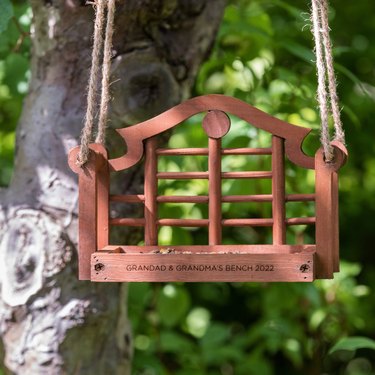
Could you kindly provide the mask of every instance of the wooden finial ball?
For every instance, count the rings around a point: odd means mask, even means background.
[[[231,123],[229,118],[226,113],[218,110],[213,110],[208,112],[206,116],[204,117],[202,125],[207,135],[211,138],[217,139],[221,138],[227,134],[230,128]]]

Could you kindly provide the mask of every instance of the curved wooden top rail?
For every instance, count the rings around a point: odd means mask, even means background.
[[[304,138],[308,135],[311,130],[290,124],[265,113],[238,99],[221,95],[214,94],[196,97],[186,101],[176,106],[153,118],[129,127],[116,130],[124,139],[127,145],[128,149],[126,154],[120,157],[109,160],[109,164],[112,171],[117,171],[129,168],[137,163],[142,157],[144,150],[142,141],[172,128],[194,115],[203,112],[211,110],[217,110],[232,114],[258,128],[285,139],[285,151],[289,159],[295,164],[305,168],[314,169],[314,158],[306,155],[301,149]]]

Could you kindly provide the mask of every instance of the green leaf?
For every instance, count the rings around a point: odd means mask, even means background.
[[[375,350],[375,340],[370,339],[365,337],[347,337],[340,340],[330,349],[329,354],[332,354],[338,351],[346,350],[347,351],[355,351],[359,349],[370,349]]]
[[[299,19],[303,13],[303,9],[298,8],[289,4],[288,2],[279,0],[272,0],[272,2],[269,2],[273,5],[276,5],[286,10],[293,16],[297,19]]]
[[[279,43],[279,45],[293,55],[310,64],[314,61],[315,61],[315,56],[312,50],[302,45],[291,40],[284,40]]]
[[[160,334],[160,349],[164,352],[174,353],[178,354],[181,352],[194,352],[195,349],[192,341],[188,338],[179,333],[172,331],[162,331]]]
[[[203,337],[202,336],[201,342],[202,346],[206,348],[214,348],[216,352],[218,347],[224,343],[230,336],[230,328],[227,326],[223,324],[217,323],[215,323],[208,327],[207,331]]]
[[[364,86],[364,83],[354,74],[348,69],[344,66],[338,63],[335,63],[334,66],[335,70],[340,72],[344,75],[360,88],[362,94],[368,98],[371,98],[368,93]]]
[[[4,32],[6,30],[9,21],[13,15],[13,8],[11,3],[10,0],[0,0],[0,33]]]
[[[188,294],[184,288],[179,286],[176,286],[172,284],[167,284],[161,291],[158,297],[157,304],[157,310],[159,314],[162,324],[168,327],[174,326],[180,321],[184,318],[190,306],[190,299]]]

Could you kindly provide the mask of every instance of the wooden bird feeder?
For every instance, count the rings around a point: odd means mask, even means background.
[[[309,282],[315,279],[330,278],[339,270],[338,227],[338,170],[346,162],[347,151],[341,143],[333,142],[335,156],[331,163],[325,162],[322,149],[318,150],[314,158],[305,155],[301,149],[302,143],[310,130],[281,121],[237,99],[220,95],[207,95],[191,99],[151,119],[117,131],[125,140],[127,147],[126,155],[113,159],[108,159],[107,150],[101,145],[92,143],[88,162],[81,168],[76,166],[78,146],[69,153],[70,168],[79,175],[79,279],[100,282],[152,281],[157,282],[174,281],[197,282],[210,281]],[[157,135],[177,126],[189,117],[202,112],[207,112],[202,125],[208,137],[208,148],[166,149],[157,147]],[[251,125],[272,134],[272,143],[269,148],[222,148],[221,141],[231,127],[228,114],[233,114]],[[158,229],[162,226],[197,227],[208,227],[209,239],[207,245],[181,246],[158,246]],[[139,163],[144,156],[144,193],[139,195],[110,195],[110,173],[128,169]],[[249,227],[272,226],[273,244],[258,244],[222,245],[222,228],[226,226]],[[158,181],[162,179],[208,179],[209,187],[208,196],[158,196]],[[315,194],[286,194],[285,183],[285,158],[298,167],[315,170]],[[223,155],[272,155],[272,171],[260,171],[222,172],[221,161]],[[158,156],[208,155],[208,171],[198,172],[158,172]],[[222,179],[272,179],[272,194],[224,196],[221,189]],[[272,202],[272,218],[222,218],[222,202]],[[208,203],[208,219],[162,219],[158,217],[158,204],[171,203]],[[109,239],[110,226],[144,227],[144,246],[110,244]],[[315,225],[315,244],[286,244],[286,228],[291,225]],[[144,204],[144,218],[111,218],[109,214],[109,202],[140,203]],[[315,217],[286,218],[286,202],[315,202]]]

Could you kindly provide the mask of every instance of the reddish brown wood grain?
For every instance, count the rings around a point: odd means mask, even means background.
[[[114,253],[154,254],[187,253],[197,253],[202,254],[207,253],[230,254],[235,253],[242,254],[275,254],[275,246],[270,244],[240,245],[204,245],[190,246],[186,245],[166,246],[145,246],[123,245],[108,245],[102,250],[109,253],[116,252]],[[280,245],[276,247],[278,254],[294,254],[304,252],[311,253],[315,253],[316,245]]]
[[[245,226],[262,227],[266,227],[273,226],[273,219],[271,218],[234,218],[232,219],[226,219],[222,220],[222,225],[225,226]]]
[[[174,127],[195,114],[211,110],[221,111],[228,114],[230,113],[258,128],[285,139],[285,148],[288,158],[297,165],[307,168],[314,169],[314,159],[304,154],[301,148],[304,139],[310,131],[310,129],[299,127],[280,120],[265,113],[236,98],[213,94],[192,98],[151,119],[135,125],[117,130],[124,139],[127,144],[127,154],[118,158],[109,160],[111,170],[117,171],[128,168],[134,165],[142,158],[143,152],[143,141],[148,138],[161,133]]]
[[[229,118],[225,112],[214,110],[210,110],[204,118],[202,125],[207,135],[211,138],[215,139],[219,139],[226,135],[230,128],[231,123]]]
[[[225,148],[227,149],[222,149],[222,154],[225,155],[271,155],[272,153],[272,149],[270,148]]]
[[[76,167],[76,159],[79,148],[73,149],[69,155],[69,165],[79,176],[79,278],[97,281],[311,281],[316,278],[332,278],[339,268],[338,205],[338,171],[348,158],[345,146],[338,142],[332,142],[335,156],[333,162],[327,164],[320,149],[314,158],[306,156],[301,150],[302,142],[309,130],[292,125],[270,116],[239,100],[218,95],[209,95],[189,100],[148,121],[119,130],[127,144],[127,154],[119,158],[108,160],[106,151],[102,145],[90,145],[91,150],[89,160],[83,168]],[[156,135],[174,127],[194,114],[209,111],[202,124],[208,136],[208,148],[165,149],[157,147]],[[229,130],[231,124],[225,112],[230,113],[273,135],[271,148],[221,148],[221,139]],[[129,168],[139,161],[145,153],[145,170],[144,193],[135,195],[109,195],[109,172]],[[161,247],[157,245],[158,226],[208,227],[209,241],[207,245]],[[223,226],[248,227],[273,227],[273,245],[221,245]],[[285,194],[285,155],[298,166],[316,169],[316,194]],[[158,179],[209,179],[209,195],[195,196],[158,196]],[[227,155],[272,155],[272,171],[221,171],[221,158]],[[272,179],[272,194],[240,195],[222,196],[221,185],[223,179],[259,179]],[[157,170],[157,157],[184,156],[199,155],[208,156],[208,171],[161,172]],[[169,218],[158,218],[158,203],[208,203],[209,219]],[[272,203],[272,218],[222,218],[222,203],[236,203],[247,202]],[[109,225],[145,227],[145,246],[109,245]],[[286,227],[292,225],[315,225],[316,235],[316,245],[286,245]],[[109,218],[109,202],[144,204],[144,218]],[[315,217],[286,218],[285,207],[286,202],[315,202],[316,210]],[[126,272],[127,267],[134,264],[148,268],[139,272]],[[152,265],[157,272],[150,271]],[[156,266],[167,268],[156,270]],[[257,266],[264,267],[256,271]],[[265,269],[272,266],[272,271]]]
[[[111,202],[133,203],[143,203],[145,199],[145,197],[143,194],[140,194],[136,195],[110,195],[110,198],[109,198]]]
[[[104,147],[100,147],[100,151],[97,149],[97,156],[100,167],[97,172],[97,249],[101,249],[109,244],[109,185],[110,183],[109,178],[108,157],[107,152]]]
[[[156,154],[160,156],[183,156],[208,155],[208,148],[172,148],[170,149],[160,148],[156,150]]]
[[[156,200],[160,203],[208,203],[210,197],[206,196],[158,196]]]
[[[104,214],[97,216],[98,202],[98,171],[102,168],[106,169],[105,162],[107,155],[106,151],[102,145],[95,144],[91,144],[87,163],[80,168],[77,164],[77,158],[79,151],[79,147],[73,148],[69,154],[69,167],[78,174],[79,199],[78,204],[78,225],[79,235],[78,248],[79,280],[90,280],[91,275],[90,270],[90,262],[91,254],[97,251],[99,243],[104,246],[108,244],[107,237],[108,233],[106,229],[108,225]],[[104,198],[107,190],[103,184],[106,180],[106,171],[101,176],[100,198]],[[106,209],[106,201],[100,207]],[[105,226],[98,228],[98,222]]]
[[[164,156],[189,156],[199,155],[203,156],[208,155],[208,148],[175,148],[169,149],[161,148],[156,151],[157,155]],[[222,155],[272,155],[272,148],[225,148],[221,150]]]
[[[210,173],[206,172],[157,172],[157,179],[174,179],[172,180],[181,179],[208,179]],[[268,171],[241,171],[237,172],[222,172],[221,175],[222,178],[231,179],[241,179],[254,178],[252,179],[261,178],[272,178],[272,172]]]
[[[222,178],[229,179],[265,179],[272,178],[272,172],[268,171],[241,171],[237,172],[222,172]]]
[[[145,163],[144,186],[144,195],[145,199],[144,204],[145,232],[145,245],[156,245],[158,240],[157,215],[157,191],[158,187],[157,178],[157,158],[156,156],[157,140],[154,136],[146,141],[146,156]]]
[[[156,282],[172,282],[176,281],[187,282],[213,282],[222,281],[241,282],[246,281],[269,282],[309,282],[314,280],[314,253],[308,251],[294,254],[220,254],[216,253],[212,254],[123,254],[116,253],[112,254],[99,253],[93,254],[91,265],[91,281],[108,282],[137,282],[141,281]]]
[[[285,204],[285,183],[284,140],[276,136],[272,136],[272,190],[273,200],[272,204],[273,226],[273,245],[286,244],[286,224],[285,219],[286,215]]]
[[[145,222],[146,222],[144,218],[113,218],[109,220],[109,221],[111,225],[122,226],[134,226],[138,227],[141,226],[145,226]]]
[[[237,202],[272,202],[273,199],[272,194],[260,194],[258,195],[244,195],[222,196],[222,202],[236,203]],[[210,197],[206,196],[157,196],[157,202],[162,203],[208,203]],[[144,203],[144,195],[140,194],[141,195],[111,195],[109,200],[113,202],[132,203]],[[307,202],[315,200],[315,194],[288,194],[284,197],[286,202]]]
[[[209,245],[217,245],[221,244],[222,235],[221,230],[221,219],[222,215],[221,204],[221,162],[221,139],[217,139],[222,132],[226,128],[225,124],[220,127],[221,132],[216,132],[214,138],[209,137],[209,161],[208,165],[209,169]],[[219,122],[224,121],[224,119],[219,117],[215,120]]]
[[[346,162],[347,154],[346,150],[343,145],[336,143],[334,146],[334,160],[330,163],[325,162],[322,148],[316,154],[315,160],[316,182],[316,242],[316,247],[317,255],[316,260],[317,264],[316,271],[316,277],[328,279],[333,277],[333,273],[339,269],[339,255],[338,210],[338,185],[337,170]]]

